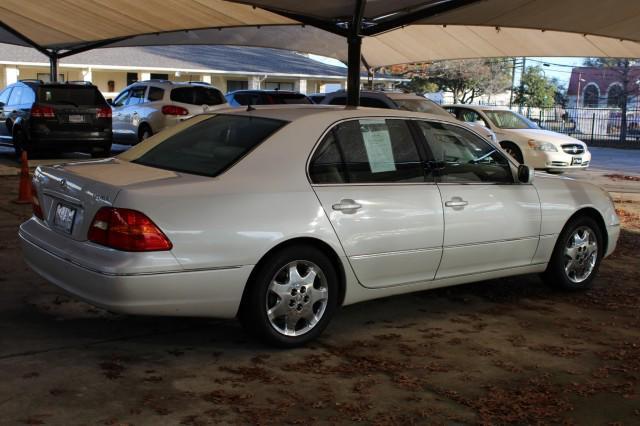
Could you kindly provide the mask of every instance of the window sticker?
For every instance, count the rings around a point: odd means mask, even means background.
[[[368,159],[371,172],[376,173],[394,171],[396,170],[395,162],[388,128],[384,119],[380,120],[359,120],[362,135]]]

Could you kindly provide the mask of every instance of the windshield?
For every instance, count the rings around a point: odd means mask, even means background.
[[[89,86],[59,85],[61,86],[42,86],[38,88],[38,101],[43,103],[79,106],[104,106],[106,102],[101,94],[94,86]]]
[[[451,118],[451,114],[435,103],[431,101],[424,99],[392,99],[397,105],[400,110],[404,110],[408,111],[428,113],[437,115],[444,116]]]
[[[495,126],[502,129],[536,129],[540,128],[536,124],[522,116],[514,112],[506,110],[484,110],[484,112]]]
[[[223,172],[254,148],[287,123],[285,121],[256,117],[228,115],[216,115],[191,125],[161,141],[132,162],[157,168],[213,177]]]

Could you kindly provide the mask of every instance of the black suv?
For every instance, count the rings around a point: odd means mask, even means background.
[[[42,151],[80,151],[89,153],[95,157],[104,157],[110,155],[112,140],[112,110],[98,89],[88,82],[68,83],[45,83],[39,80],[24,80],[7,86],[0,94],[0,144],[12,144],[18,156],[24,149],[30,153]]]
[[[262,105],[285,104],[314,104],[306,95],[298,92],[275,90],[239,90],[227,93],[226,98],[229,105],[234,107],[250,105]]]

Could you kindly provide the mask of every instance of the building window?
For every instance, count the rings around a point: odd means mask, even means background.
[[[248,81],[246,80],[227,80],[227,92],[230,92],[240,90],[247,90],[248,88]]]
[[[294,89],[294,83],[288,82],[265,82],[264,85],[264,89],[267,90],[280,90],[293,91]]]
[[[594,84],[590,84],[585,87],[583,97],[583,107],[598,107],[599,103],[599,91],[598,87]]]
[[[157,73],[151,73],[150,75],[150,79],[153,80],[169,80],[169,74]]]
[[[136,73],[132,73],[128,72],[126,76],[127,80],[127,86],[128,86],[138,81],[138,74]]]
[[[624,100],[623,91],[623,87],[619,84],[615,83],[609,87],[607,98],[607,106],[614,108],[622,108]]]

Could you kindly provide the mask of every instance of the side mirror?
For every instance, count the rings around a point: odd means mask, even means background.
[[[113,106],[113,100],[112,98],[108,98],[107,100],[106,98],[106,102],[111,106]]]
[[[534,176],[534,170],[530,167],[524,164],[522,164],[518,166],[517,173],[517,177],[519,182],[521,183],[525,183],[527,184],[532,183]]]

